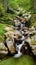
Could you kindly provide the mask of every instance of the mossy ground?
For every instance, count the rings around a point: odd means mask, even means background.
[[[0,61],[0,65],[35,65],[36,64],[32,57],[28,56],[29,55],[24,55],[24,56],[16,59],[12,57],[6,58],[8,59],[2,59],[4,60]]]

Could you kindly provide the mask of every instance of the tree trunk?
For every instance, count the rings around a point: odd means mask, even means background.
[[[5,9],[6,12],[8,5],[8,0],[3,0],[3,5]]]

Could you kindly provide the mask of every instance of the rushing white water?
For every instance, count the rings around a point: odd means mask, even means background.
[[[22,44],[17,45],[16,43],[16,48],[18,52],[18,53],[14,55],[14,58],[18,58],[23,55],[22,54],[20,51],[22,46],[23,46],[24,42],[23,40]]]

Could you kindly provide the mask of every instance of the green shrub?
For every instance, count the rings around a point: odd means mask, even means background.
[[[3,15],[4,15],[5,9],[4,10],[3,4],[0,3],[0,16]]]

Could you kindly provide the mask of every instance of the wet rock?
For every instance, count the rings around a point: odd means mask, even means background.
[[[35,56],[36,54],[36,45],[31,45],[32,49],[32,51],[34,54]]]
[[[15,53],[15,48],[13,42],[14,42],[13,39],[7,38],[6,41],[6,43],[11,54]]]
[[[8,52],[7,48],[5,47],[4,43],[0,43],[0,58],[2,58],[6,56],[7,56]]]

